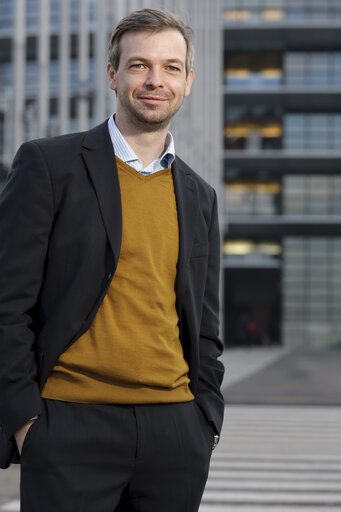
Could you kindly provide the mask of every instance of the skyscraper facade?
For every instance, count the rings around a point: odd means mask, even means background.
[[[222,51],[221,46],[221,0],[187,0],[183,1],[171,0],[146,1],[142,0],[2,0],[0,5],[0,180],[3,179],[17,149],[23,141],[34,138],[85,130],[102,121],[114,111],[115,95],[107,86],[106,69],[106,45],[111,32],[118,21],[131,11],[145,7],[161,7],[177,13],[194,28],[196,53],[196,85],[190,97],[176,117],[173,128],[177,144],[177,152],[181,156],[211,183],[217,187],[221,177],[221,103],[220,84]]]
[[[224,119],[225,233],[224,255],[226,283],[226,337],[236,344],[266,344],[281,343],[288,347],[307,348],[334,346],[341,343],[341,88],[341,1],[335,0],[224,0],[223,24],[224,30],[224,87],[225,95]]]

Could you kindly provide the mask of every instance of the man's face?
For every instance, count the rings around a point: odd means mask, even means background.
[[[172,29],[168,29],[160,32],[143,31],[139,32],[128,32],[123,35],[120,44],[121,54],[120,61],[117,71],[108,64],[109,87],[117,93],[116,115],[119,122],[127,128],[129,126],[148,131],[156,131],[169,126],[172,118],[181,106],[185,96],[189,95],[193,77],[193,69],[186,77],[186,59],[187,49],[185,40],[179,31]]]

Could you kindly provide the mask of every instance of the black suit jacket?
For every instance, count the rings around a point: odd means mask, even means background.
[[[23,144],[15,157],[9,179],[0,197],[0,467],[8,467],[16,451],[13,433],[29,419],[41,411],[40,391],[59,356],[89,327],[114,276],[119,256],[122,231],[122,217],[119,182],[112,144],[106,122],[87,132],[34,141]],[[215,191],[176,156],[173,166],[173,176],[178,212],[180,241],[176,285],[177,307],[181,340],[185,357],[189,365],[190,387],[207,419],[219,433],[222,423],[224,402],[220,390],[224,367],[217,359],[223,350],[218,335],[219,234]]]

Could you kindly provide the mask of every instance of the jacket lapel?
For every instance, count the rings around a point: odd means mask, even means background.
[[[188,272],[187,267],[193,243],[195,230],[195,226],[199,209],[199,205],[196,185],[191,176],[191,172],[185,163],[176,157],[172,168],[175,194],[176,198],[179,228],[179,253],[177,270],[176,289],[178,315],[180,311],[187,283]]]
[[[86,133],[82,145],[82,155],[89,173],[98,198],[103,220],[114,255],[116,268],[120,252],[122,236],[122,212],[119,180],[113,147],[107,126],[107,120],[105,122]],[[191,176],[191,171],[182,160],[176,157],[172,167],[175,194],[176,198],[179,229],[179,253],[177,269],[176,290],[178,313],[180,310],[187,283],[187,267],[193,243],[196,223],[199,207],[196,184]]]
[[[106,121],[93,129],[87,132],[82,143],[82,155],[94,186],[99,203],[105,228],[107,232],[110,244],[114,255],[116,268],[120,252],[122,233],[122,215],[120,189],[119,181],[114,152]]]

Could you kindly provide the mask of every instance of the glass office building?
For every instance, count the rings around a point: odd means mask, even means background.
[[[174,121],[172,128],[177,144],[177,153],[218,189],[221,178],[221,126],[222,122],[221,69],[222,42],[221,19],[221,0],[189,0],[180,1],[168,0],[44,0],[1,0],[0,5],[0,177],[2,181],[17,149],[24,140],[84,130],[101,122],[113,112],[115,105],[115,94],[108,88],[106,73],[106,48],[110,33],[118,21],[131,11],[146,7],[161,7],[178,13],[194,28],[196,53],[196,77],[195,86]],[[210,100],[203,102],[204,97]]]
[[[306,348],[334,346],[341,343],[341,89],[341,1],[334,0],[224,0],[223,18],[224,36],[224,116],[225,240],[224,246],[226,333],[232,344],[282,344],[289,347]]]

